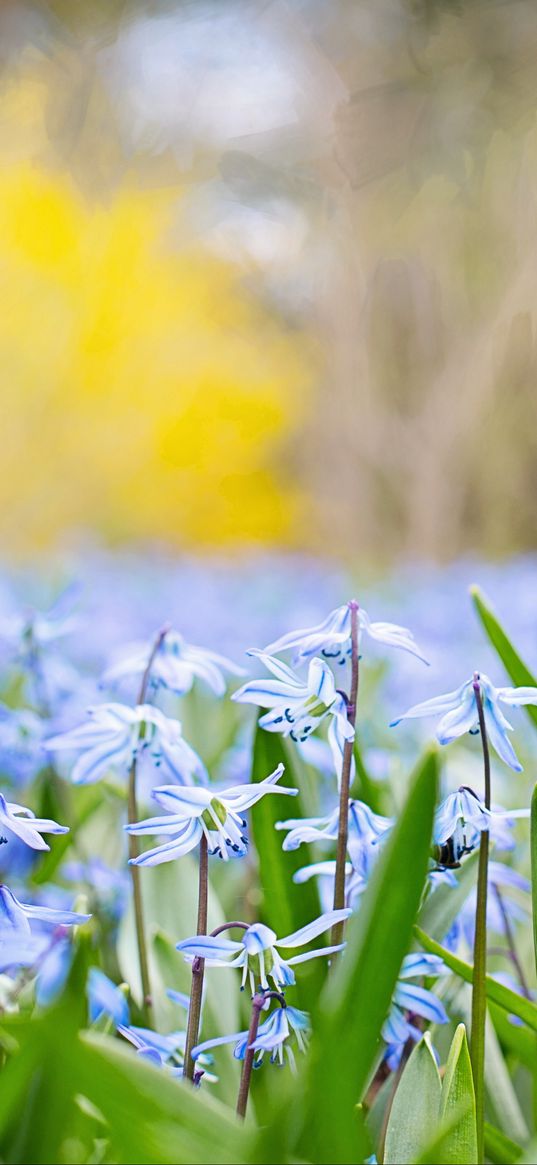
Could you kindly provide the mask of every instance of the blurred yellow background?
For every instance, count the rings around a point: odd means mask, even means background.
[[[399,556],[452,557],[470,549],[497,555],[535,546],[537,463],[536,397],[537,9],[533,3],[460,3],[383,0],[251,4],[227,3],[5,3],[0,10],[2,97],[0,120],[0,248],[3,465],[0,480],[0,531],[4,552],[24,555],[56,546],[83,530],[112,543],[152,539],[202,549],[267,544],[312,548],[377,563]]]

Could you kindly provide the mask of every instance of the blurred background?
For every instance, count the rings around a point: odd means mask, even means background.
[[[537,253],[537,5],[531,0],[200,0],[2,1],[0,8],[0,238],[2,406],[0,529],[3,553],[24,560],[88,537],[105,546],[163,544],[181,551],[236,552],[261,546],[319,553],[378,567],[406,560],[448,561],[470,551],[496,558],[535,548],[537,480],[536,369]]]

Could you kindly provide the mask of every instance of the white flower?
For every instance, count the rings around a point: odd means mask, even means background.
[[[207,966],[235,967],[242,968],[242,988],[249,977],[252,994],[261,986],[264,991],[269,989],[268,978],[272,979],[275,989],[279,990],[296,982],[292,969],[293,965],[340,951],[345,944],[321,948],[284,960],[278,948],[293,948],[302,946],[331,928],[335,924],[348,918],[351,913],[350,908],[325,913],[311,923],[282,939],[278,939],[276,933],[264,924],[257,923],[248,927],[239,941],[234,941],[222,936],[200,935],[189,938],[177,944],[177,949],[190,959],[198,957],[204,959]]]
[[[262,652],[252,650],[250,654],[260,659],[275,679],[250,680],[231,696],[235,702],[255,704],[270,710],[258,720],[260,725],[268,731],[281,733],[302,744],[326,717],[330,717],[329,739],[337,769],[340,774],[345,740],[354,740],[354,729],[348,719],[345,698],[336,689],[333,673],[324,660],[314,658],[310,661],[307,677],[305,681],[282,662]]]
[[[391,723],[390,727],[394,727],[405,719],[437,715],[441,717],[435,734],[440,744],[445,745],[468,732],[474,734],[479,732],[479,718],[476,697],[476,684],[480,693],[488,738],[500,758],[515,771],[523,771],[507,734],[513,728],[503,714],[500,704],[515,707],[527,704],[537,704],[537,687],[495,688],[487,676],[476,672],[472,678],[466,681],[456,690],[433,698],[413,706],[403,715]]]
[[[265,648],[265,652],[272,655],[285,650],[294,649],[293,658],[295,663],[305,661],[316,655],[322,655],[333,663],[344,664],[351,651],[351,606],[346,604],[333,610],[323,622],[315,626],[285,634]],[[372,622],[365,610],[360,607],[358,611],[359,636],[366,636],[385,645],[403,649],[427,663],[409,630],[396,624],[388,622]]]
[[[244,674],[244,670],[226,658],[210,650],[188,644],[178,632],[169,630],[162,634],[152,659],[148,686],[155,688],[161,686],[179,695],[185,695],[191,688],[196,677],[208,685],[215,695],[220,696],[225,693],[226,683],[223,673],[240,676]],[[105,671],[101,681],[103,685],[113,685],[127,678],[143,676],[155,646],[151,642],[133,645],[126,657]]]
[[[269,792],[295,796],[299,790],[276,785],[285,770],[280,764],[277,769],[261,782],[230,787],[222,791],[197,787],[166,786],[153,790],[153,798],[169,812],[166,816],[156,817],[124,827],[129,833],[141,836],[148,834],[172,836],[170,840],[130,860],[134,864],[151,866],[179,858],[196,847],[203,836],[207,838],[209,851],[227,861],[232,855],[243,856],[247,850],[246,823],[241,815]]]
[[[150,759],[153,765],[165,775],[180,782],[191,783],[195,778],[206,780],[207,776],[203,762],[182,736],[180,723],[166,716],[152,705],[145,704],[132,708],[122,703],[107,703],[89,708],[87,722],[71,730],[48,739],[44,746],[50,750],[78,750],[81,754],[72,771],[71,778],[75,784],[93,783],[107,776],[112,767],[128,772],[134,760],[139,760],[142,756]]]

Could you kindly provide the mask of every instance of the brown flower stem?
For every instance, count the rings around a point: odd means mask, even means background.
[[[354,741],[346,740],[344,746],[339,801],[339,814],[333,906],[334,910],[342,909],[346,906],[345,891],[348,831],[349,797]],[[359,606],[355,600],[351,600],[348,604],[351,616],[351,681],[350,694],[347,703],[347,718],[354,729],[355,726],[359,679],[358,635],[359,625],[358,616]],[[331,944],[336,945],[342,942],[344,931],[344,921],[334,924],[331,934]]]
[[[484,1161],[485,1081],[485,1032],[487,1005],[486,1001],[487,919],[488,869],[489,855],[489,830],[482,830],[480,840],[474,942],[470,1053],[475,1090],[478,1157],[479,1165]],[[483,754],[485,795],[484,802],[486,808],[491,809],[491,785],[490,756],[479,676],[475,673],[473,686],[477,709]]]
[[[148,956],[144,921],[140,871],[137,865],[129,864],[132,887],[136,935],[142,991],[144,1017],[149,1026],[152,1026],[153,1018]],[[137,706],[145,703],[151,670],[157,653],[169,629],[165,626],[159,633],[152,647],[142,679],[137,702]],[[132,762],[129,774],[127,811],[128,824],[135,824],[139,819],[136,787],[137,765],[136,756]],[[131,861],[139,856],[138,839],[134,834],[128,834],[128,853]]]
[[[205,960],[196,956],[192,964],[192,978],[184,1061],[184,1074],[187,1079],[194,1081],[195,1065],[191,1052],[198,1042],[201,1016]],[[200,840],[199,861],[199,882],[197,935],[207,935],[208,893],[208,851],[207,838],[204,832]]]

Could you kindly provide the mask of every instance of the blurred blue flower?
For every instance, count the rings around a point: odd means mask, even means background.
[[[509,924],[522,923],[526,928],[531,910],[529,899],[531,884],[525,877],[502,862],[489,861],[488,874],[487,917],[487,932],[506,936],[506,919],[504,911],[501,907],[498,891],[506,909]],[[474,885],[444,940],[444,945],[455,953],[465,947],[472,951],[474,944],[476,899],[476,888]]]
[[[59,735],[51,737],[44,744],[50,750],[70,750],[82,752],[71,773],[71,780],[77,784],[93,783],[107,776],[112,768],[120,768],[126,775],[134,760],[149,759],[153,767],[173,780],[188,784],[196,778],[206,781],[207,775],[203,762],[182,736],[180,723],[164,715],[160,710],[149,704],[140,705],[134,708],[118,703],[107,703],[89,708],[87,722]]]
[[[501,759],[515,771],[523,771],[507,734],[513,728],[503,714],[500,704],[516,707],[528,704],[537,704],[537,687],[495,688],[487,676],[476,672],[473,677],[464,683],[456,690],[415,705],[400,717],[392,722],[390,727],[394,727],[406,719],[432,715],[441,715],[435,736],[441,745],[445,745],[468,732],[475,734],[479,732],[479,721],[474,684],[479,684],[487,733],[490,742]]]
[[[112,1019],[117,1027],[121,1025],[128,1025],[130,1017],[128,1003],[125,995],[121,988],[115,985],[100,968],[94,966],[89,969],[86,989],[88,998],[90,1023],[95,1023],[103,1014]]]
[[[20,902],[6,885],[0,885],[0,931],[4,931],[6,927],[10,927],[21,933],[31,933],[30,922],[38,923],[38,929],[48,926],[56,927],[63,926],[82,925],[90,919],[92,915],[68,910],[50,908],[50,907]]]
[[[139,823],[125,826],[126,831],[141,837],[147,834],[171,835],[171,840],[132,859],[130,863],[140,865],[156,865],[181,857],[196,847],[203,836],[207,838],[209,852],[226,860],[233,856],[244,856],[247,851],[246,823],[240,815],[267,794],[297,795],[298,790],[276,785],[285,770],[282,764],[261,782],[236,786],[221,790],[175,786],[164,786],[153,790],[153,798],[168,811],[168,815],[148,819]]]
[[[350,908],[325,913],[309,924],[284,938],[278,939],[276,933],[264,924],[256,923],[249,926],[239,941],[230,940],[222,934],[217,936],[194,936],[178,943],[176,948],[191,960],[197,957],[204,959],[206,966],[235,967],[242,968],[242,989],[249,977],[252,995],[259,984],[264,991],[269,989],[268,978],[272,979],[275,989],[279,990],[296,983],[292,966],[312,959],[329,955],[342,949],[345,943],[317,949],[284,960],[277,948],[293,948],[303,946],[329,929],[336,923],[350,917]]]
[[[293,648],[293,663],[299,663],[321,654],[333,663],[344,664],[351,652],[351,613],[349,604],[334,609],[325,620],[318,625],[284,634],[265,648],[265,652],[271,655]],[[364,608],[358,608],[359,633],[385,645],[402,649],[414,655],[424,663],[428,663],[418,647],[411,632],[407,628],[388,622],[372,622]],[[360,648],[363,641],[360,637]]]
[[[45,723],[33,710],[25,708],[10,708],[0,702],[0,726],[1,730],[0,749],[0,770],[16,784],[22,784],[29,780],[46,764],[48,759],[42,743],[45,733]]]
[[[118,1024],[118,1032],[135,1047],[139,1056],[158,1067],[166,1068],[172,1076],[183,1077],[184,1055],[186,1036],[186,1031],[176,1031],[167,1035],[163,1035],[146,1028],[125,1024]],[[210,1082],[217,1082],[218,1078],[207,1070],[212,1065],[213,1057],[202,1053],[199,1058],[199,1068],[202,1072],[204,1080]]]
[[[399,1064],[406,1042],[410,1040],[417,1042],[422,1038],[423,1033],[413,1021],[417,1016],[431,1022],[442,1024],[448,1022],[448,1016],[442,1003],[432,991],[409,982],[409,980],[425,977],[436,977],[449,972],[439,957],[427,954],[416,953],[406,956],[401,967],[389,1015],[382,1028],[382,1035],[387,1046],[384,1057],[391,1070],[395,1071]]]
[[[190,690],[195,678],[202,679],[216,696],[222,696],[227,688],[223,673],[240,676],[245,674],[244,669],[216,652],[188,644],[178,632],[168,630],[161,640],[152,660],[148,686],[155,688],[162,687],[181,696]],[[105,671],[102,678],[102,685],[114,685],[127,678],[140,677],[144,674],[153,649],[154,641],[133,645],[126,657]]]
[[[78,884],[86,884],[90,891],[96,898],[100,909],[109,915],[112,919],[117,921],[122,915],[127,903],[131,887],[130,877],[128,871],[110,867],[98,857],[92,857],[86,862],[71,860],[64,863],[61,868],[61,875],[66,881]]]
[[[297,870],[293,876],[293,883],[302,884],[314,877],[318,879],[320,903],[324,911],[329,911],[333,902],[336,865],[335,859],[326,861],[314,862]],[[345,900],[348,907],[354,910],[358,904],[359,898],[367,886],[367,878],[353,867],[350,861],[345,866]]]
[[[69,832],[69,828],[58,824],[52,820],[36,818],[32,811],[18,804],[7,802],[4,796],[0,792],[0,845],[9,844],[15,836],[31,849],[43,851],[51,849],[40,835],[43,833],[64,834]]]

